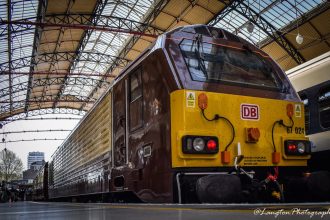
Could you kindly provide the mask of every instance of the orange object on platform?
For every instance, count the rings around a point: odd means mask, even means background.
[[[280,158],[281,154],[278,152],[273,152],[272,155],[272,161],[275,165],[276,164],[280,162]]]
[[[227,163],[225,164],[230,163],[230,152],[228,151],[222,151],[221,154],[221,159],[222,163]]]

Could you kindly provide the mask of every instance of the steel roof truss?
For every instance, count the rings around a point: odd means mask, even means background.
[[[242,16],[246,18],[261,29],[263,31],[270,37],[279,45],[299,64],[303,63],[306,60],[289,41],[285,36],[264,18],[263,18],[262,14],[259,14],[248,5],[242,0],[235,0],[228,4],[225,10],[217,17],[210,22],[211,26],[215,24],[222,19],[232,11],[236,11]]]

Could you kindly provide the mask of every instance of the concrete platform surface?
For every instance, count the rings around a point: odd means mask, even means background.
[[[227,220],[270,219],[275,220],[279,219],[284,220],[321,219],[330,220],[330,203],[287,204],[206,204],[188,205],[166,204],[119,204],[97,203],[62,203],[40,202],[17,202],[12,204],[6,203],[0,203],[0,220],[23,219],[33,220],[48,219],[59,219],[82,220],[87,219],[92,220],[96,219],[119,220]]]

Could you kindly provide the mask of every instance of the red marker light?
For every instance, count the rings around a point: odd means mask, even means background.
[[[216,150],[217,146],[216,142],[215,141],[211,139],[212,140],[210,140],[207,142],[207,146],[208,150]]]
[[[296,151],[297,147],[296,145],[292,144],[291,143],[288,147],[288,150],[292,152]]]

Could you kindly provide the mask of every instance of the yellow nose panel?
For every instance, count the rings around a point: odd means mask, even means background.
[[[201,91],[177,90],[171,94],[171,133],[172,155],[172,167],[210,167],[233,166],[235,157],[239,153],[245,157],[240,163],[240,166],[306,166],[309,156],[286,156],[284,150],[284,141],[288,139],[297,140],[306,140],[304,129],[304,111],[302,103],[298,103],[279,100],[260,98],[227,94],[214,93]],[[219,153],[210,155],[202,154],[186,154],[182,152],[182,137],[186,135],[207,136],[217,136],[219,141]],[[235,135],[233,143],[229,146],[227,150],[230,154],[230,163],[221,162],[221,152],[225,150],[225,146],[230,142],[233,134],[232,129],[229,123],[222,119],[214,121],[207,121],[203,116],[198,104],[198,97],[203,92],[207,97],[207,107],[204,111],[205,115],[208,119],[212,119],[217,114],[228,119],[233,125],[235,129]],[[272,156],[274,149],[272,142],[272,128],[274,123],[279,120],[283,120],[285,125],[292,125],[287,113],[287,105],[291,103],[293,107],[293,118],[294,124],[291,130],[277,124],[274,129],[274,140],[276,152],[280,153],[280,160],[277,164],[273,163]],[[258,128],[258,141],[251,141],[251,136],[249,140],[246,131],[251,128]],[[239,142],[240,148],[237,147]]]

